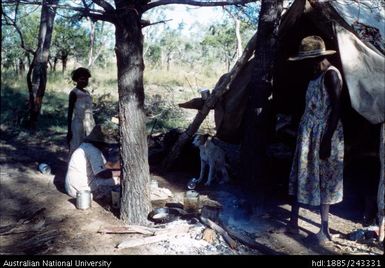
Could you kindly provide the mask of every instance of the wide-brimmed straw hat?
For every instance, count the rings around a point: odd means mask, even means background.
[[[292,61],[296,61],[305,59],[310,58],[314,58],[322,56],[331,55],[336,53],[336,51],[334,50],[326,50],[325,44],[322,38],[318,36],[310,36],[303,38],[299,47],[299,51],[297,55],[292,57],[289,57],[288,60]]]
[[[84,142],[98,142],[107,144],[111,145],[120,143],[119,142],[119,130],[118,125],[112,122],[104,122],[106,123],[96,125],[91,132],[84,140]]]

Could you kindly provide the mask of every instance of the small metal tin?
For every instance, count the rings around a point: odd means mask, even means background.
[[[45,163],[40,163],[38,167],[39,171],[43,174],[49,174],[51,173],[51,169],[49,165]]]
[[[198,181],[198,179],[194,178],[193,178],[188,182],[187,187],[189,190],[194,190],[196,188]]]
[[[92,195],[91,191],[87,190],[80,190],[82,191],[78,191],[76,197],[76,205],[77,209],[78,209],[84,210],[90,208],[92,204]]]

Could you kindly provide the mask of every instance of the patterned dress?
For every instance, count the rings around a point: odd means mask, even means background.
[[[76,95],[76,101],[74,107],[74,111],[71,125],[72,133],[72,138],[70,142],[70,157],[73,152],[77,149],[87,135],[89,135],[95,125],[95,122],[93,117],[92,102],[92,98],[89,92],[85,90],[84,91],[77,88],[75,88],[70,92],[74,92]]]
[[[334,204],[342,201],[343,195],[343,162],[344,150],[343,129],[340,120],[331,140],[331,154],[329,158],[325,160],[320,160],[319,155],[320,145],[324,134],[331,111],[331,101],[324,85],[324,79],[325,71],[314,80],[310,81],[306,93],[306,107],[299,126],[296,149],[289,180],[289,195],[297,195],[297,201],[300,203],[317,206],[324,204]],[[331,66],[327,69],[336,71],[342,86],[342,80],[340,72],[335,67]]]

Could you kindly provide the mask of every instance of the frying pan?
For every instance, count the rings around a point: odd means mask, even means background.
[[[170,208],[166,207],[161,207],[163,208],[156,208],[149,213],[148,216],[148,220],[149,220],[155,223],[166,223],[171,222],[177,219],[179,216],[180,215],[177,209]]]

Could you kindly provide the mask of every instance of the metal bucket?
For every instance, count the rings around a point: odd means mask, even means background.
[[[85,210],[86,209],[90,208],[92,203],[92,195],[91,191],[87,190],[80,190],[82,191],[78,191],[76,197],[76,205],[77,209]]]

